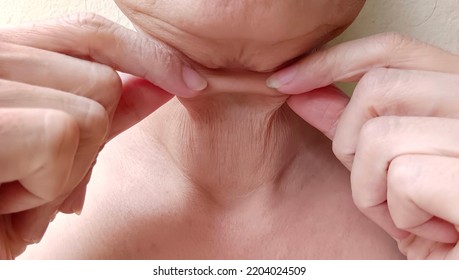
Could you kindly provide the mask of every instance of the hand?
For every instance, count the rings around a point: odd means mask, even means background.
[[[301,117],[333,140],[333,149],[336,156],[351,172],[352,193],[356,205],[364,214],[379,225],[398,241],[400,250],[411,259],[431,258],[436,259],[459,259],[458,239],[459,219],[459,120],[459,57],[437,48],[397,34],[384,34],[342,44],[327,50],[320,51],[281,71],[268,80],[268,84],[281,92],[294,95],[288,101],[291,108]],[[351,100],[331,84],[338,81],[354,81],[358,83]]]
[[[0,258],[13,258],[21,253],[28,244],[38,242],[42,237],[50,221],[58,210],[67,213],[81,212],[84,203],[85,189],[98,153],[107,141],[146,117],[172,97],[168,92],[178,93],[185,97],[195,95],[206,83],[190,68],[186,67],[174,52],[160,43],[137,34],[100,17],[92,15],[78,15],[63,19],[19,28],[0,29],[0,233]],[[123,76],[123,84],[115,70],[130,73]]]

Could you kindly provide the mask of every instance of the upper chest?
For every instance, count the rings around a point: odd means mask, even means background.
[[[395,242],[357,210],[352,202],[348,174],[344,172],[335,172],[329,169],[326,173],[317,173],[313,185],[307,183],[299,190],[280,191],[275,194],[276,199],[249,200],[235,207],[223,208],[210,203],[207,199],[188,192],[178,174],[168,166],[167,162],[162,161],[148,170],[126,169],[106,166],[89,194],[86,212],[88,217],[87,224],[95,228],[95,236],[103,237],[109,242],[98,251],[106,258],[159,259],[364,259],[384,259],[401,258]],[[290,180],[286,180],[279,189],[288,189]],[[135,178],[126,180],[117,180],[116,177]],[[136,172],[144,176],[136,176]]]
[[[40,257],[46,252],[46,256],[55,259],[65,258],[140,259],[390,259],[401,257],[394,241],[356,209],[352,201],[349,183],[349,174],[335,161],[325,167],[310,165],[298,170],[291,170],[290,176],[280,184],[277,191],[269,195],[270,199],[254,199],[233,207],[219,207],[186,188],[186,178],[182,178],[169,160],[159,154],[135,150],[120,149],[112,145],[100,158],[89,186],[83,215],[78,218],[60,215],[51,226],[43,241],[31,251],[31,256]],[[315,180],[302,180],[305,168],[313,169]],[[291,188],[292,184],[298,185],[299,181],[301,188]]]

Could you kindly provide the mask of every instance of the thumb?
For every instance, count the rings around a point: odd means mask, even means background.
[[[336,127],[339,121],[341,115],[345,109],[349,101],[349,97],[344,94],[341,90],[334,86],[326,86],[328,87],[316,89],[310,92],[291,96],[288,100],[288,104],[292,110],[308,123],[319,130],[331,140],[334,138]]]
[[[122,132],[128,129],[148,116],[171,99],[174,96],[154,85],[145,79],[122,73],[119,73],[123,83],[123,92],[116,110],[114,116],[109,137],[110,140]]]

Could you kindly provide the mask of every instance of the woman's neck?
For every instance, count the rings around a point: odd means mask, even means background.
[[[283,186],[282,182],[292,167],[305,160],[301,151],[317,142],[320,137],[292,112],[285,103],[288,97],[275,94],[269,94],[269,90],[263,86],[238,88],[234,83],[228,83],[226,91],[221,88],[217,91],[214,83],[210,90],[199,97],[191,99],[175,99],[160,110],[156,116],[155,136],[193,187],[212,200],[224,204],[247,198],[260,191],[269,193]]]

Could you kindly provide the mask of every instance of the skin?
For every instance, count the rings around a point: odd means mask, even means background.
[[[64,213],[80,213],[83,206],[86,188],[96,156],[106,142],[138,122],[170,99],[171,95],[150,83],[147,79],[170,91],[178,91],[187,96],[195,95],[196,91],[187,85],[197,86],[200,78],[190,70],[181,71],[186,65],[170,52],[166,52],[162,44],[141,37],[136,33],[97,16],[88,14],[69,17],[22,27],[2,29],[0,33],[1,62],[3,66],[1,73],[0,108],[0,164],[4,167],[0,173],[0,259],[13,258],[22,253],[28,244],[35,243],[41,239],[50,221],[60,211]],[[123,85],[115,69],[132,74],[123,76]],[[149,62],[157,62],[154,67],[146,66],[147,57]],[[125,49],[133,50],[130,55],[123,54]],[[168,65],[159,62],[168,57]],[[161,75],[168,75],[169,79],[163,80]]]
[[[141,123],[110,142],[99,157],[88,190],[85,208],[80,218],[58,216],[41,243],[30,249],[24,257],[47,258],[98,258],[223,259],[250,258],[381,259],[401,258],[395,242],[356,209],[352,202],[348,172],[332,154],[330,141],[295,114],[286,103],[289,97],[266,87],[266,80],[273,71],[291,63],[336,35],[352,21],[362,6],[363,1],[269,1],[261,10],[259,1],[216,1],[215,7],[204,1],[180,1],[180,5],[171,1],[118,1],[119,5],[143,34],[163,41],[204,77],[209,86],[195,97],[173,99]],[[237,14],[237,20],[230,20]]]
[[[248,22],[235,33],[228,14],[213,12],[195,1],[183,11],[193,11],[191,20],[184,14],[171,20],[178,10],[168,13],[164,1],[134,11],[124,7],[145,37],[129,31],[98,17],[82,15],[55,22],[4,30],[0,34],[2,61],[0,101],[0,164],[5,167],[0,172],[0,258],[14,258],[32,241],[39,241],[55,211],[80,212],[94,156],[106,142],[161,107],[143,122],[115,138],[105,148],[94,171],[82,217],[59,216],[41,244],[27,251],[23,257],[62,258],[400,258],[390,238],[355,209],[354,205],[396,240],[402,253],[410,259],[457,259],[458,221],[457,210],[457,105],[455,92],[458,82],[459,57],[439,49],[396,34],[384,34],[346,43],[299,59],[281,61],[280,57],[292,51],[277,35],[298,34],[291,16],[267,29],[255,29],[255,22]],[[283,47],[264,60],[256,49],[265,38],[276,38]],[[329,84],[349,80],[359,82],[351,100]],[[295,13],[297,9],[267,5],[263,11],[252,9],[259,17],[273,20],[280,17],[266,16],[267,11]],[[273,91],[263,86],[270,70],[289,64],[292,60],[299,61],[270,77],[266,83]],[[221,2],[239,15],[247,10],[230,4],[250,2]],[[180,97],[160,107],[172,97],[148,81]],[[316,44],[320,39],[312,37],[296,47]],[[316,20],[325,20],[333,11],[328,6],[325,13]],[[195,31],[187,43],[182,45],[187,35],[186,29]],[[150,14],[156,16],[143,21],[134,17]],[[122,75],[122,88],[116,69],[133,75]],[[157,34],[168,44],[150,39]],[[220,29],[208,28],[207,19]],[[96,116],[109,116],[108,124]],[[272,42],[261,49],[277,48]],[[287,28],[277,33],[274,27]],[[173,22],[182,28],[172,28]],[[201,29],[207,37],[198,35]]]
[[[351,172],[353,198],[360,210],[397,240],[401,251],[410,259],[458,259],[459,219],[457,208],[458,194],[456,185],[458,165],[456,138],[457,126],[457,85],[459,81],[459,57],[438,48],[398,34],[382,34],[347,43],[315,54],[272,76],[268,82],[282,92],[295,95],[289,99],[289,106],[306,121],[317,128],[333,141],[334,154]],[[323,87],[335,81],[357,81],[357,86],[351,100]],[[316,108],[327,108],[323,112]]]

